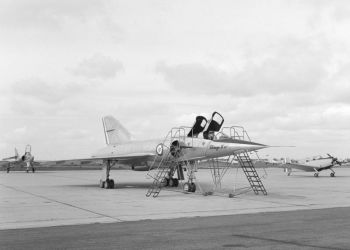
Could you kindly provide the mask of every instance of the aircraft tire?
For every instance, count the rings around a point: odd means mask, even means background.
[[[191,183],[190,186],[190,192],[194,192],[193,193],[196,191],[196,187],[195,183]]]
[[[100,188],[104,188],[105,186],[105,182],[102,180],[100,180],[99,186]]]
[[[316,173],[315,172],[314,177],[318,177],[319,175],[320,174]]]
[[[178,187],[179,181],[177,178],[175,179],[173,179],[174,185],[174,187]]]
[[[187,182],[186,182],[183,187],[183,190],[186,192],[190,192],[190,184]]]
[[[35,173],[35,168],[32,168],[32,172]]]
[[[29,170],[27,168],[26,173],[29,173]]]
[[[169,181],[170,183],[169,179],[164,177],[161,181],[160,185],[162,186],[160,187],[164,187],[169,186]]]
[[[335,177],[335,174],[333,173],[330,174],[331,177]]]
[[[172,178],[170,178],[168,182],[170,184],[167,184],[171,187],[172,187],[176,186],[174,184],[174,179]]]
[[[111,189],[112,188],[111,185],[112,184],[110,179],[107,179],[105,182],[105,189]]]
[[[113,179],[110,179],[109,182],[110,187],[109,185],[110,190],[111,189],[114,189],[115,184]]]

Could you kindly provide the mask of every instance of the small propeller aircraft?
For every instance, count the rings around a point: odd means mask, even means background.
[[[31,145],[28,144],[25,149],[25,154],[21,157],[20,157],[16,148],[15,149],[15,154],[14,156],[2,159],[1,165],[2,164],[3,166],[5,162],[6,166],[7,173],[9,173],[12,166],[18,166],[16,165],[23,166],[25,163],[26,171],[28,174],[30,167],[33,173],[35,172],[35,166],[34,168],[35,163],[34,161],[34,157],[31,153]]]
[[[331,177],[335,177],[335,172],[332,167],[339,166],[343,163],[340,161],[335,157],[327,153],[327,157],[324,157],[318,156],[311,158],[313,159],[295,160],[285,159],[283,166],[288,176],[292,173],[292,169],[297,169],[308,172],[314,172],[314,176],[317,177],[319,176],[319,172],[326,170],[330,170],[331,171],[330,175]]]

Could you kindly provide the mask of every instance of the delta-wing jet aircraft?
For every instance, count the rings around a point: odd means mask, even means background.
[[[332,156],[329,154],[327,154],[327,157],[316,156],[311,159],[297,160],[292,160],[286,159],[283,167],[285,168],[285,171],[289,177],[290,173],[291,175],[292,169],[297,169],[308,172],[314,172],[314,176],[318,178],[320,172],[324,170],[329,170],[331,171],[330,176],[333,177],[335,176],[335,172],[332,167],[339,166],[342,164],[337,158]]]
[[[26,168],[26,172],[28,173],[31,167],[31,169],[34,174],[35,170],[35,166],[34,168],[35,163],[34,161],[34,157],[31,153],[31,146],[29,145],[27,145],[25,149],[25,154],[21,157],[20,157],[16,148],[15,149],[15,154],[14,156],[2,159],[1,164],[2,166],[6,165],[7,174],[8,172],[9,174],[11,167],[16,166],[23,166],[23,164]]]
[[[198,116],[194,124],[188,133],[185,133],[185,128],[181,127],[171,130],[166,138],[140,141],[131,141],[130,134],[113,116],[106,116],[102,118],[103,125],[105,134],[106,146],[93,154],[92,158],[99,159],[104,161],[103,173],[100,182],[100,188],[114,188],[114,180],[110,178],[110,170],[115,163],[119,164],[128,165],[134,170],[148,170],[158,164],[161,164],[162,158],[161,156],[166,154],[175,159],[179,163],[193,163],[196,161],[228,156],[244,152],[255,151],[267,147],[266,145],[244,140],[238,140],[219,132],[224,121],[223,117],[219,113],[214,112],[209,122],[202,116]],[[172,180],[172,174],[169,175],[170,181],[175,182],[179,180]]]

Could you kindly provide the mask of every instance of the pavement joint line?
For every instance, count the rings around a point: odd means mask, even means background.
[[[116,218],[115,217],[100,213],[87,209],[68,203],[59,201],[51,198],[36,194],[26,191],[22,190],[9,186],[2,184],[0,184],[0,185],[13,190],[31,195],[37,197],[54,202],[71,207],[97,215],[104,217],[110,218],[117,221],[118,222],[123,222],[123,220]]]
[[[278,243],[280,243],[297,246],[300,247],[310,247],[320,249],[344,249],[342,248],[334,248],[327,246],[322,246],[310,244],[304,244],[299,242],[295,242],[287,240],[281,240],[268,238],[255,236],[243,235],[238,234],[234,234],[231,236],[237,237],[249,239],[252,239],[266,241]]]

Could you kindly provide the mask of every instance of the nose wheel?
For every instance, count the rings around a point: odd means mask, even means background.
[[[195,183],[192,183],[186,182],[183,187],[183,190],[186,192],[193,192],[193,194],[196,190],[196,186]]]
[[[335,177],[335,173],[331,172],[333,173],[330,173],[330,177]]]
[[[115,184],[113,179],[107,179],[106,181],[100,180],[100,185],[99,183],[100,188],[110,189],[114,189],[114,186]]]

